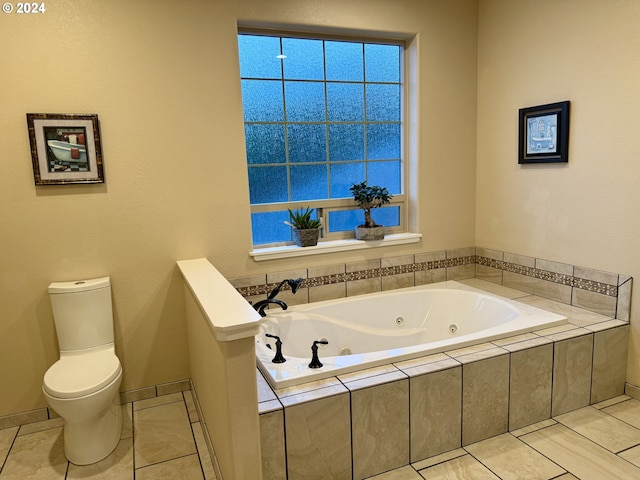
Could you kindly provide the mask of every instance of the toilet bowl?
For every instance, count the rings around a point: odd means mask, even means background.
[[[122,427],[122,416],[119,401],[119,389],[122,377],[122,368],[114,349],[111,298],[109,277],[77,282],[51,283],[49,290],[60,349],[60,359],[45,372],[42,389],[47,403],[64,419],[64,451],[68,461],[78,465],[85,465],[97,462],[108,456],[116,447],[120,439]]]

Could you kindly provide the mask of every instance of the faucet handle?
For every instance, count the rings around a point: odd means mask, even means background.
[[[278,336],[267,333],[265,333],[266,338],[267,337],[276,339],[276,353],[272,361],[272,363],[282,363],[286,362],[286,360],[283,356],[281,346],[282,348],[282,342]]]
[[[312,351],[312,358],[308,368],[320,368],[324,365],[320,361],[318,355],[318,344],[327,345],[330,343],[326,340],[317,340],[313,342],[311,349]]]

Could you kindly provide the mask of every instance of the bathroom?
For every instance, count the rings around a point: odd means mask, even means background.
[[[0,418],[46,408],[40,385],[45,371],[57,359],[58,351],[47,288],[50,282],[110,275],[112,282],[116,350],[123,366],[122,392],[190,378],[185,323],[183,283],[176,260],[206,257],[228,278],[476,246],[638,277],[640,270],[637,179],[640,168],[633,155],[640,112],[634,106],[640,74],[636,59],[640,40],[636,30],[640,14],[634,3],[619,1],[514,2],[510,0],[404,1],[397,2],[284,0],[89,2],[69,0],[46,3],[46,12],[32,15],[4,14],[0,15],[2,126],[0,193],[0,306]],[[409,185],[417,199],[410,230],[423,234],[420,242],[411,245],[257,262],[250,257],[251,238],[236,37],[238,23],[312,30],[398,32],[417,36],[419,101],[414,111],[416,164],[412,166]],[[29,112],[98,113],[103,144],[105,184],[34,187],[25,114]],[[518,108],[570,99],[572,108],[569,163],[562,165],[518,166],[517,161]],[[638,306],[632,303],[627,383],[640,386]]]

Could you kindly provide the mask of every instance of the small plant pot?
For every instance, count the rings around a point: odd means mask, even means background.
[[[380,240],[384,239],[385,235],[385,227],[381,225],[374,227],[368,227],[360,226],[356,227],[355,231],[356,239],[359,240],[371,241],[372,240]]]
[[[316,228],[312,229],[301,229],[293,228],[293,235],[296,245],[301,247],[316,246],[318,242],[320,236],[321,230]]]

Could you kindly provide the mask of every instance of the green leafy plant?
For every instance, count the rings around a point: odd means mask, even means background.
[[[393,196],[388,192],[387,188],[378,186],[369,186],[365,181],[358,184],[353,184],[350,189],[354,199],[363,210],[364,211],[365,221],[362,227],[370,228],[378,226],[372,218],[371,215],[371,210],[383,206],[381,205],[389,204]]]
[[[288,209],[290,221],[285,223],[294,228],[299,229],[316,229],[321,228],[322,224],[320,219],[316,219],[311,217],[313,210],[309,206],[304,210],[300,209],[295,211]]]

